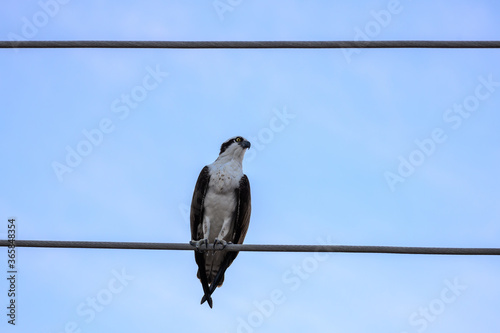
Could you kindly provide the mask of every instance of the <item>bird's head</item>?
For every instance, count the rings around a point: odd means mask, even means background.
[[[231,138],[224,142],[221,146],[220,155],[219,153],[219,158],[226,158],[237,159],[242,161],[244,155],[247,149],[251,148],[251,143],[247,140],[240,136],[235,137]]]

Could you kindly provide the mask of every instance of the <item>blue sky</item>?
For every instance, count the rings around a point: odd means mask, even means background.
[[[252,186],[253,208],[246,244],[315,244],[486,247],[500,247],[499,150],[500,71],[498,50],[422,49],[290,50],[5,49],[0,51],[0,92],[3,104],[0,123],[3,176],[0,180],[0,237],[7,238],[7,218],[17,218],[17,239],[165,242],[188,242],[190,236],[187,212],[200,168],[216,159],[222,141],[239,134],[253,142],[243,164]],[[333,332],[496,332],[500,324],[499,258],[368,254],[241,253],[227,272],[224,285],[214,293],[214,309],[199,305],[202,292],[191,251],[154,251],[22,248],[17,250],[18,287],[16,328],[6,322],[8,281],[0,282],[1,332],[162,332],[166,330],[220,332],[328,331]],[[5,3],[0,16],[1,40],[393,40],[500,40],[500,5],[494,1],[244,1],[178,1],[120,2],[43,0]],[[7,252],[3,250],[2,268],[7,272]]]

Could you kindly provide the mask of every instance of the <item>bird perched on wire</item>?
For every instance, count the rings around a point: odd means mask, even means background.
[[[211,296],[215,289],[221,286],[224,280],[224,275],[226,270],[237,256],[238,252],[212,250],[203,252],[202,247],[212,243],[216,246],[224,248],[228,243],[242,244],[248,229],[251,211],[251,198],[249,181],[242,169],[242,163],[245,152],[251,146],[250,142],[242,137],[238,136],[229,139],[222,144],[218,158],[211,164],[203,167],[196,183],[192,200],[190,217],[191,235],[192,239],[190,243],[196,247],[195,258],[198,268],[197,276],[201,282],[204,293],[201,304],[207,301],[211,309],[213,304]]]

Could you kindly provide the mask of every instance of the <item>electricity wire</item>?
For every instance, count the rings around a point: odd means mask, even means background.
[[[219,244],[215,249],[221,251],[228,251],[277,252],[325,252],[348,253],[367,253],[390,254],[409,254],[432,255],[500,255],[500,248],[460,248],[438,247],[413,247],[391,246],[360,246],[338,245],[279,245],[257,244],[229,244],[224,248]],[[0,240],[0,246],[8,246],[13,244],[17,247],[50,248],[71,248],[94,249],[115,249],[146,250],[197,250],[194,246],[188,243],[159,243],[137,242],[73,241],[16,240],[12,243],[7,240]],[[199,250],[202,251],[214,251],[214,244],[208,244],[208,246],[202,245]]]
[[[160,48],[183,49],[262,49],[299,48],[303,49],[332,48],[500,48],[500,41],[453,41],[421,40],[400,40],[378,41],[128,41],[82,40],[54,41],[35,41],[31,40],[17,41],[0,41],[0,48]]]

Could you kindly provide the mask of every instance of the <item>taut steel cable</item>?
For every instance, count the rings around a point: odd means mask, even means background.
[[[269,245],[247,244],[229,244],[223,249],[216,248],[222,251],[242,251],[265,252],[326,252],[349,253],[370,253],[403,254],[440,255],[500,255],[500,248],[456,248],[434,247],[411,247],[389,246],[357,246],[335,245]],[[69,248],[117,249],[154,250],[195,250],[195,247],[187,243],[158,243],[136,242],[104,242],[82,241],[53,241],[31,240],[16,240],[14,243],[16,247]],[[12,244],[7,240],[0,240],[0,246],[8,246]],[[202,247],[201,250],[214,250],[213,244],[209,244],[207,248]]]
[[[407,40],[375,41],[116,41],[94,40],[72,40],[68,41],[0,41],[0,48],[161,48],[184,49],[258,49],[298,48],[305,49],[330,48],[500,48],[500,41],[451,41]]]

